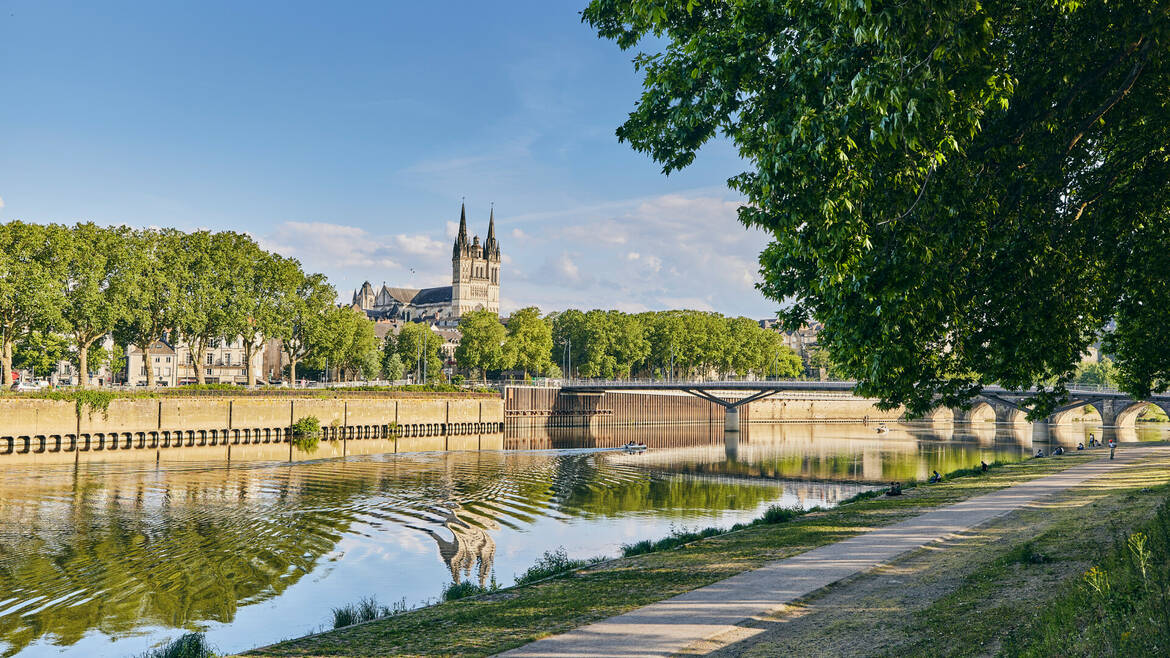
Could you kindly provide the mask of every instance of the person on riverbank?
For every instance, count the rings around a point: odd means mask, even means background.
[[[1084,443],[1078,443],[1077,447],[1076,448],[1077,451],[1081,451],[1085,450],[1085,446]]]
[[[1035,457],[1037,458],[1041,458],[1045,456],[1044,453],[1043,449],[1038,449],[1036,454]]]
[[[1090,433],[1088,443],[1089,447],[1093,447],[1099,444],[1096,440],[1094,433]]]
[[[1114,459],[1115,455],[1116,445],[1116,441],[1112,439],[1109,441],[1110,455],[1110,460]]]
[[[1063,455],[1065,451],[1063,447],[1059,446],[1052,451],[1052,455],[1056,456]]]
[[[980,464],[980,468],[982,473],[987,473],[989,469],[989,466],[985,461],[981,460]]]
[[[942,481],[942,477],[937,470],[934,470],[931,476],[928,481],[930,483],[938,483]]]
[[[895,481],[890,484],[889,488],[886,493],[887,496],[897,496],[902,494],[902,488],[901,483]]]

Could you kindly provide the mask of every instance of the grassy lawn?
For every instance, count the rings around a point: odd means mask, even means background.
[[[855,502],[832,510],[810,514],[783,524],[754,526],[744,530],[701,540],[677,549],[626,558],[583,569],[560,578],[433,606],[364,624],[285,642],[253,651],[251,655],[489,655],[700,587],[775,560],[790,556],[913,516],[925,511],[1034,478],[1047,475],[1101,456],[1100,451],[1091,455],[1069,455],[995,467],[987,475],[974,475],[935,485],[914,487],[898,498],[881,497]],[[353,592],[356,600],[369,592]]]

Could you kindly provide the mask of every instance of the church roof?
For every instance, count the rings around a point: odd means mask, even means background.
[[[452,286],[421,289],[412,289],[383,286],[381,293],[389,296],[401,304],[423,305],[427,304],[450,303],[452,299]]]

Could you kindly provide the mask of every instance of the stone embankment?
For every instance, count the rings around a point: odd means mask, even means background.
[[[221,396],[164,396],[132,395],[110,399],[106,408],[74,401],[20,397],[0,397],[0,463],[53,463],[100,460],[162,461],[179,460],[314,459],[360,453],[501,449],[504,417],[502,400],[496,395],[472,393],[431,394],[422,396],[370,392],[341,395]],[[303,453],[290,442],[289,428],[297,419],[315,416],[324,428],[320,447],[311,454]]]

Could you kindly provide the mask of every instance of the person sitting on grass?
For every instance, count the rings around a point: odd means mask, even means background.
[[[1035,456],[1036,458],[1040,458],[1044,457],[1044,453],[1043,449],[1038,449],[1036,454]]]
[[[900,482],[891,482],[890,486],[886,493],[887,496],[896,496],[902,494],[902,488]]]
[[[986,462],[981,460],[980,466],[982,474],[983,473],[987,473],[988,469],[989,471],[989,466]]]
[[[1052,453],[1054,456],[1058,456],[1064,454],[1065,450],[1062,446],[1058,446],[1058,447],[1054,449]]]
[[[942,481],[942,477],[937,470],[934,470],[931,476],[928,481],[930,483],[937,483]]]
[[[1085,450],[1085,446],[1084,443],[1078,443],[1077,447],[1077,451],[1081,451]]]

